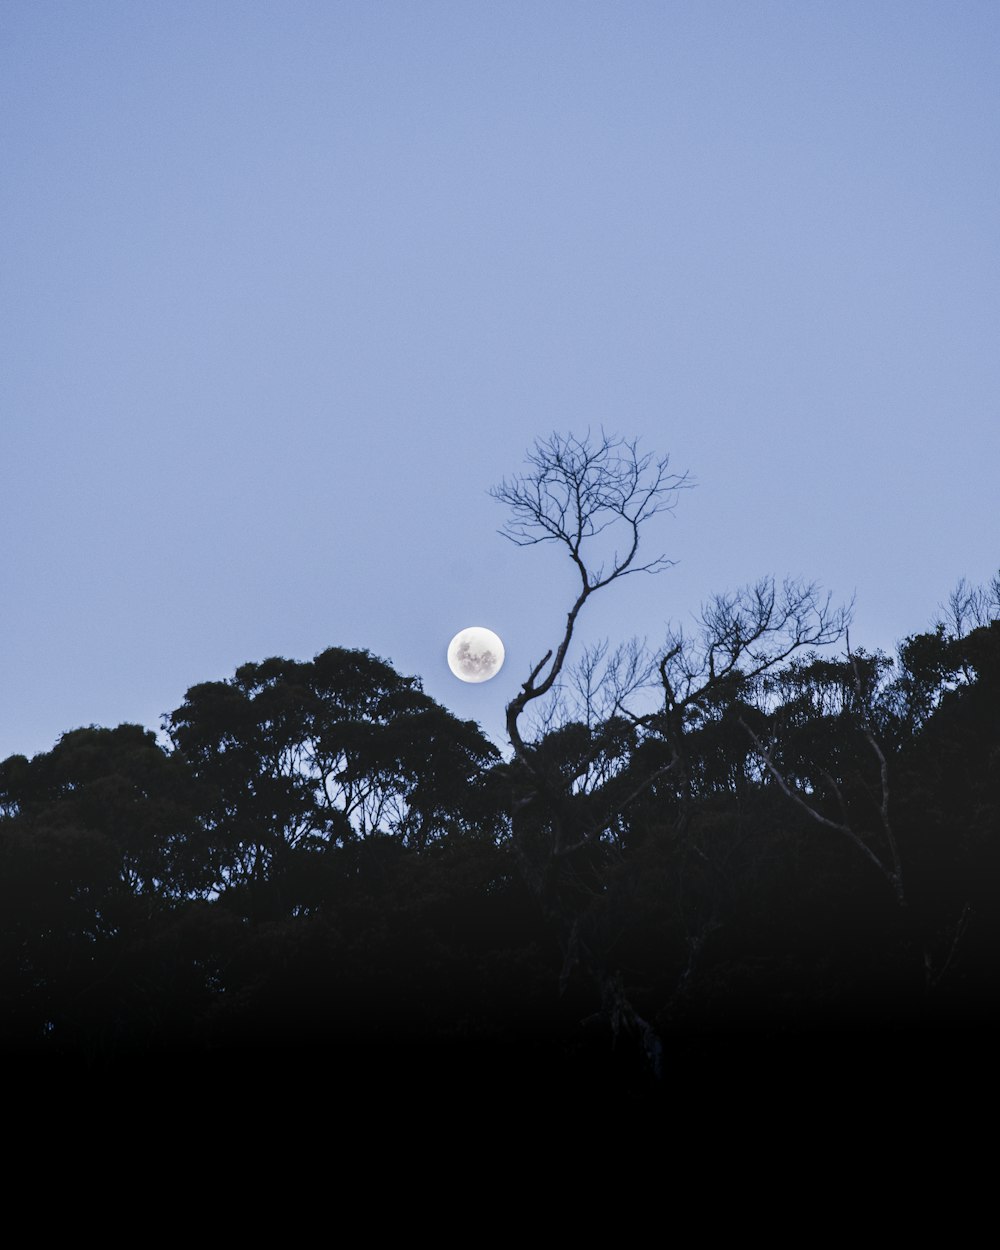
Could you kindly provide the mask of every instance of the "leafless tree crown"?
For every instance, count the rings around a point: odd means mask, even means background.
[[[638,452],[638,442],[602,433],[599,439],[558,434],[536,441],[527,458],[530,470],[503,481],[491,490],[492,496],[509,507],[511,515],[499,532],[521,547],[554,540],[566,546],[580,574],[584,588],[592,591],[629,572],[654,572],[673,563],[662,555],[641,565],[635,565],[641,526],[657,513],[674,509],[679,491],[691,485],[687,475],[668,472],[669,457],[655,458]],[[617,525],[623,536],[622,548],[615,550],[609,570],[587,567],[584,543]]]
[[[695,636],[687,636],[681,627],[669,629],[660,665],[661,677],[671,699],[683,704],[691,702],[734,673],[751,679],[775,668],[806,647],[822,647],[838,641],[846,632],[853,610],[853,602],[841,607],[834,607],[831,594],[823,594],[815,583],[786,578],[779,588],[771,576],[736,591],[715,595],[702,607]]]
[[[972,629],[984,627],[994,620],[1000,619],[1000,571],[987,585],[979,586],[972,585],[963,576],[949,596],[946,604],[940,606],[943,616],[937,620],[952,637],[961,638]]]

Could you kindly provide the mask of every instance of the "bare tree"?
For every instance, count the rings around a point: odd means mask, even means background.
[[[703,901],[695,889],[686,904],[679,889],[675,910],[687,930],[687,960],[666,1010],[679,1010],[698,973],[699,965],[712,935],[722,926],[723,899],[737,892],[746,870],[744,847],[749,835],[740,834],[722,846],[692,830],[710,790],[717,798],[719,782],[732,794],[742,757],[735,739],[730,739],[728,771],[713,778],[704,739],[714,721],[717,730],[746,697],[760,695],[764,676],[779,670],[795,654],[838,641],[846,631],[853,605],[838,607],[815,584],[788,578],[779,586],[770,576],[735,591],[715,595],[700,608],[693,631],[671,626],[661,651],[654,658],[651,673],[662,691],[660,707],[642,714],[630,711],[627,700],[620,700],[616,708],[631,720],[647,749],[657,741],[666,746],[666,758],[643,775],[627,801],[664,782],[662,813],[671,812],[671,840],[709,884]]]
[[[607,637],[585,646],[576,662],[566,664],[560,677],[551,688],[548,695],[528,717],[527,724],[534,738],[573,723],[595,730],[616,716],[634,717],[633,703],[657,685],[657,657],[642,640],[634,637],[611,647]]]
[[[945,604],[939,606],[943,614],[938,623],[944,626],[949,635],[960,640],[972,629],[987,627],[992,620],[1000,619],[1000,571],[987,585],[973,586],[962,576]]]
[[[679,491],[691,485],[688,475],[668,472],[669,457],[655,458],[638,452],[638,442],[602,432],[599,438],[557,434],[536,442],[527,457],[528,471],[501,482],[490,494],[509,508],[511,516],[500,532],[520,547],[552,542],[564,547],[579,576],[579,591],[568,613],[560,641],[539,660],[507,709],[507,728],[512,746],[521,762],[531,765],[518,723],[528,704],[549,694],[564,667],[579,613],[591,595],[629,574],[658,572],[674,563],[661,554],[645,562],[637,561],[642,527],[657,514],[675,508]],[[595,555],[595,540],[607,533],[611,548],[603,558]]]
[[[589,597],[629,574],[659,572],[674,563],[663,554],[640,560],[639,551],[643,528],[658,514],[675,508],[679,492],[692,484],[687,475],[670,473],[668,458],[639,453],[638,442],[602,432],[599,437],[556,434],[536,442],[527,457],[528,470],[500,483],[490,493],[509,508],[510,517],[500,532],[520,547],[552,542],[564,549],[578,576],[578,587],[559,639],[534,666],[506,711],[507,730],[520,770],[520,793],[512,800],[513,848],[525,879],[554,926],[563,951],[563,985],[575,967],[585,972],[599,989],[603,1012],[616,1035],[623,1028],[638,1039],[654,1071],[659,1072],[660,1044],[654,1028],[637,1013],[625,994],[621,976],[609,960],[609,943],[590,906],[600,887],[593,884],[586,861],[632,796],[610,799],[605,792],[621,748],[622,719],[609,714],[644,680],[649,663],[638,643],[608,653],[606,644],[587,650],[576,669],[567,668],[567,659],[579,615]],[[526,744],[520,722],[525,710],[554,691],[565,669],[569,677],[570,695],[582,714],[582,724],[562,726]],[[556,722],[551,706],[541,725],[549,731]]]
[[[688,704],[734,676],[748,680],[775,668],[804,648],[828,645],[843,637],[851,617],[854,603],[834,608],[831,594],[824,595],[816,584],[786,578],[779,589],[772,577],[766,577],[736,591],[715,595],[702,608],[698,618],[699,629],[694,636],[686,636],[682,628],[670,629],[660,665],[671,704]]]
[[[804,649],[827,645],[840,639],[845,633],[854,604],[835,608],[830,594],[824,595],[815,584],[787,578],[779,588],[770,576],[737,590],[713,596],[700,610],[695,631],[686,634],[682,627],[671,627],[656,665],[663,696],[661,709],[632,719],[646,731],[666,740],[676,781],[682,821],[691,797],[686,739],[691,727],[711,716],[713,707],[730,705],[733,696]]]

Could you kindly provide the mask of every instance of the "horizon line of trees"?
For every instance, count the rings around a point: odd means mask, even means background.
[[[306,662],[275,657],[241,666],[230,679],[196,684],[165,722],[166,744],[140,725],[71,730],[49,752],[0,762],[0,1045],[33,1055],[108,1064],[166,1049],[204,1056],[244,1054],[262,1046],[401,1053],[520,1057],[549,1080],[606,1080],[639,1089],[669,1080],[675,1057],[740,1029],[769,1039],[855,1025],[878,1029],[994,1023],[1000,930],[1000,575],[986,588],[960,583],[935,627],[907,637],[894,657],[850,645],[849,616],[810,584],[767,578],[705,604],[695,631],[672,630],[658,652],[630,643],[592,647],[570,662],[575,625],[589,598],[630,573],[654,573],[668,561],[638,557],[641,530],[690,483],[628,442],[603,435],[597,440],[557,436],[536,445],[527,473],[497,487],[515,543],[552,542],[566,550],[581,578],[562,633],[507,707],[511,758],[371,652],[332,647]]]
[[[858,649],[833,658],[810,648],[755,675],[712,658],[716,678],[702,690],[689,652],[662,711],[629,717],[623,695],[650,666],[635,649],[590,651],[554,700],[526,754],[506,761],[473,722],[459,720],[369,652],[330,648],[308,663],[274,658],[240,667],[231,679],[195,685],[167,722],[169,745],[138,725],[73,730],[32,760],[15,754],[0,765],[0,1041],[27,1052],[111,1061],[166,1046],[210,1050],[308,1042],[362,1046],[430,1043],[549,1046],[561,1055],[592,1046],[600,1063],[627,1060],[631,1079],[662,1073],[673,1039],[718,1030],[992,1019],[1000,939],[1000,611],[983,591],[976,606],[905,640],[895,658]]]

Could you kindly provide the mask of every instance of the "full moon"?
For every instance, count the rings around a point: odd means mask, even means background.
[[[486,681],[495,676],[504,663],[505,653],[503,643],[497,634],[484,627],[474,626],[463,629],[455,635],[448,647],[447,658],[450,669],[455,676],[464,682],[477,683]]]

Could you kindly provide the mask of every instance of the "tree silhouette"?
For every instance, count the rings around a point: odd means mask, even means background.
[[[527,745],[519,723],[527,707],[551,692],[565,667],[579,614],[590,597],[628,575],[660,572],[672,563],[663,553],[642,561],[638,554],[644,529],[657,514],[675,508],[679,491],[690,485],[687,475],[668,472],[669,458],[639,453],[638,442],[602,432],[600,437],[555,434],[536,442],[527,457],[528,471],[501,482],[490,493],[511,512],[501,532],[519,547],[552,542],[563,549],[578,573],[579,584],[559,639],[534,666],[506,710],[507,731],[520,771],[520,790],[512,805],[514,847],[525,876],[558,932],[563,958],[563,986],[579,966],[599,987],[603,1012],[615,1031],[622,1027],[639,1032],[655,1066],[658,1062],[658,1040],[647,1021],[638,1016],[624,992],[620,978],[583,922],[599,889],[594,856],[601,857],[600,843],[631,796],[618,792],[609,804],[610,788],[602,785],[583,793],[576,783],[601,759],[606,767],[621,753],[620,733],[628,728],[619,721],[608,722],[596,733],[561,733],[564,748],[575,737],[572,763],[549,742]]]
[[[65,733],[52,751],[28,760],[17,755],[0,764],[0,977],[0,1035],[26,1043],[51,1034],[58,1046],[114,1047],[156,1029],[165,982],[160,978],[168,935],[189,885],[197,818],[197,790],[183,760],[166,756],[151,733],[134,724],[111,729],[87,728]]]
[[[675,508],[679,491],[691,485],[687,474],[668,473],[669,458],[638,453],[638,442],[602,433],[600,438],[554,434],[544,441],[537,441],[527,456],[529,471],[499,483],[490,493],[512,513],[500,532],[519,547],[553,542],[565,549],[579,576],[580,588],[569,610],[561,639],[534,667],[507,709],[507,731],[518,758],[530,768],[530,763],[518,722],[528,704],[548,694],[564,667],[578,616],[590,596],[630,573],[657,573],[673,563],[661,554],[641,564],[637,559],[643,527],[657,514]],[[595,540],[607,533],[611,541],[611,552],[599,553]]]
[[[167,1050],[256,1078],[260,1047],[335,1057],[322,1070],[340,1088],[504,1079],[506,1090],[647,1090],[742,1029],[740,1050],[764,1065],[783,1037],[788,1051],[850,1025],[924,1036],[931,1026],[994,1025],[1000,927],[1000,600],[960,582],[949,619],[906,639],[895,654],[819,651],[843,634],[849,614],[807,582],[766,579],[708,600],[690,630],[672,627],[660,649],[602,643],[572,655],[576,623],[588,597],[630,573],[666,567],[644,554],[648,524],[687,482],[625,440],[555,437],[535,447],[527,473],[496,490],[510,508],[514,542],[554,542],[579,574],[565,626],[508,707],[512,756],[506,763],[473,723],[460,721],[372,653],[332,647],[307,662],[275,658],[241,666],[229,680],[196,684],[166,721],[169,743],[136,725],[71,730],[47,753],[0,762],[0,1045],[49,1060],[78,1056],[92,1071]],[[969,1029],[952,1052],[964,1064]]]
[[[474,724],[457,720],[426,695],[415,678],[405,678],[368,652],[330,648],[307,663],[276,658],[240,667],[232,679],[192,686],[183,705],[166,720],[175,751],[187,761],[206,796],[202,833],[205,864],[211,867],[202,887],[206,895],[247,888],[258,904],[283,913],[307,902],[293,881],[309,881],[318,857],[334,846],[379,833],[419,847],[453,832],[496,832],[487,800],[478,803],[485,771],[499,755]]]

